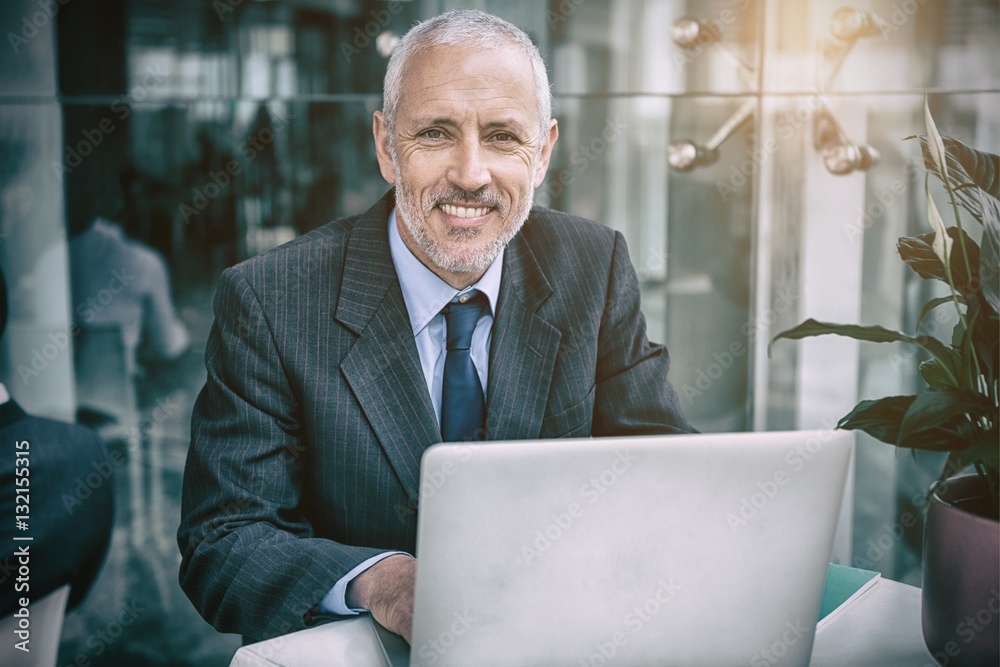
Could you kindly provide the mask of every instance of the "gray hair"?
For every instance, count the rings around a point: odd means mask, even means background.
[[[382,114],[389,136],[390,146],[394,146],[395,123],[405,70],[412,56],[434,47],[461,45],[489,49],[510,45],[519,46],[529,58],[533,72],[540,123],[540,144],[544,145],[551,116],[552,98],[544,61],[539,50],[526,33],[514,25],[493,15],[477,10],[453,10],[419,23],[406,33],[394,50],[389,62],[385,77]]]

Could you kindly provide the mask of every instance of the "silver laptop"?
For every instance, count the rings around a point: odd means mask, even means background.
[[[409,664],[416,666],[548,665],[592,667],[607,665],[808,665],[853,439],[849,432],[801,431],[434,445],[422,459],[413,639]],[[400,642],[391,643],[397,661]]]

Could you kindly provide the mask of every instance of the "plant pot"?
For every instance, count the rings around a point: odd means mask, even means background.
[[[996,667],[1000,653],[1000,527],[1000,523],[991,514],[988,487],[977,474],[949,478],[933,486],[925,522],[923,554],[922,626],[926,646],[938,662],[949,667]]]

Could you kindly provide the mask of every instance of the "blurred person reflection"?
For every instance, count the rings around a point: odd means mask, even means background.
[[[266,102],[261,102],[248,128],[246,137],[239,147],[240,156],[245,160],[245,168],[243,174],[243,189],[246,194],[245,208],[249,227],[273,227],[287,223],[283,208],[284,179],[275,144],[277,130],[284,126],[287,120],[279,116],[276,123],[272,118]]]
[[[67,207],[71,239],[69,243],[74,322],[83,329],[114,325],[120,327],[126,352],[126,366],[130,375],[136,375],[138,370],[137,357],[141,347],[156,359],[174,360],[187,350],[190,340],[187,328],[177,315],[171,296],[168,270],[162,255],[141,242],[128,238],[120,226],[113,221],[122,210],[122,195],[118,183],[97,176],[95,183],[82,182],[67,188]]]
[[[204,275],[206,279],[212,279],[225,268],[236,263],[238,246],[235,190],[233,180],[244,167],[242,163],[234,161],[233,151],[229,148],[221,130],[213,130],[207,126],[199,129],[196,136],[197,152],[194,160],[186,170],[187,180],[185,191],[199,193],[204,199],[200,202],[196,199],[184,200],[191,205],[184,216],[188,231],[198,243],[197,252],[201,253],[203,267],[208,270]]]
[[[108,550],[113,522],[113,465],[96,433],[84,427],[28,415],[0,384],[0,492],[0,510],[5,518],[0,538],[0,616],[7,616],[20,607],[23,598],[35,602],[65,584],[70,584],[69,609],[77,606],[87,594],[97,576]],[[7,290],[0,270],[0,338],[5,330],[7,319]],[[24,558],[30,562],[30,578],[20,581],[14,576]],[[31,541],[15,541],[14,536],[30,537]]]

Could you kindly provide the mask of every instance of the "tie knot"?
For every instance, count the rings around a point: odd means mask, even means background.
[[[443,308],[442,312],[446,318],[447,340],[447,350],[466,349],[471,348],[471,339],[483,309],[487,302],[485,295],[476,289],[462,297],[468,296],[467,300],[452,301]]]

